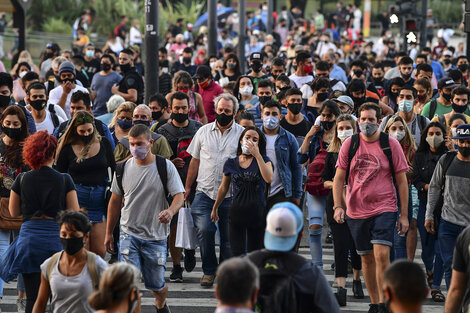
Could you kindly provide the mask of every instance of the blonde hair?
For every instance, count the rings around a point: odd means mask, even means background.
[[[338,124],[343,121],[347,121],[351,124],[353,131],[354,135],[357,132],[356,127],[356,122],[350,114],[340,114],[336,120],[336,121],[334,129],[333,138],[327,150],[327,152],[332,152],[337,153],[340,151],[342,144],[341,140],[338,137],[337,132]]]
[[[114,115],[110,124],[109,123],[109,128],[115,127],[117,120],[118,115],[122,112],[128,112],[132,114],[133,114],[134,109],[136,108],[136,104],[132,102],[128,101],[121,103],[117,109],[115,110]]]
[[[85,145],[82,149],[80,153],[76,158],[76,162],[80,163],[85,160],[90,150],[92,145],[96,140],[100,141],[101,137],[97,131],[93,116],[87,111],[82,110],[75,113],[64,134],[61,138],[59,144],[56,155],[57,159],[61,151],[65,145],[70,144],[75,144],[78,140],[77,127],[86,123],[91,123],[93,126],[93,139]]]
[[[403,149],[404,147],[408,147],[408,151],[405,151],[405,156],[409,165],[413,164],[412,163],[412,159],[416,150],[416,146],[415,141],[406,123],[403,118],[398,115],[392,115],[388,120],[384,130],[384,132],[388,134],[390,128],[392,124],[396,122],[400,122],[403,124],[405,133],[405,137],[399,142]]]
[[[22,59],[26,59],[25,63],[26,62],[31,65],[32,63],[33,65],[33,61],[30,52],[26,50],[22,50],[19,55],[18,59],[20,60]],[[18,63],[20,63],[19,61]]]

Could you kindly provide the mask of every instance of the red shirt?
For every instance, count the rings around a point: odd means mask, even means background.
[[[215,119],[215,115],[214,98],[223,93],[223,90],[221,86],[217,84],[213,79],[210,84],[206,89],[198,88],[197,92],[201,95],[203,102],[204,109],[209,123],[213,122]]]

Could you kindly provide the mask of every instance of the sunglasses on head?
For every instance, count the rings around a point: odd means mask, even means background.
[[[92,123],[94,118],[89,115],[85,115],[82,117],[78,117],[76,118],[76,122],[77,124]]]

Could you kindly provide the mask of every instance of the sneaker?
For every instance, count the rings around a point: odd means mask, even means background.
[[[386,303],[379,303],[378,306],[378,313],[390,313],[390,312],[385,304]]]
[[[162,309],[158,309],[155,305],[156,311],[158,313],[171,313],[171,312],[166,302],[164,306]]]
[[[329,230],[327,235],[325,239],[325,243],[328,244],[332,244],[333,242],[333,236],[331,232],[331,230]]]
[[[20,298],[16,300],[17,308],[17,312],[19,313],[23,313],[25,312],[26,302],[26,298]]]
[[[215,277],[215,275],[208,275],[204,274],[202,278],[201,277],[200,285],[204,287],[212,287],[214,283]]]
[[[112,254],[110,260],[109,259],[108,264],[113,264],[117,262],[118,262],[118,254],[116,253],[117,254]]]
[[[171,274],[170,275],[170,282],[183,282],[183,274],[182,276],[183,271],[182,267],[179,265],[175,265],[172,270]]]
[[[336,291],[335,296],[340,307],[342,307],[346,306],[347,300],[347,291],[346,289],[342,287],[338,287],[337,289],[337,293]]]
[[[189,272],[193,271],[196,265],[195,250],[186,250],[185,248],[184,253],[184,267],[187,272]]]
[[[354,298],[359,299],[363,299],[364,297],[364,295],[361,280],[353,280],[353,284],[352,289],[354,296]]]
[[[376,313],[380,312],[378,310],[378,304],[371,304],[369,305],[370,307],[368,311],[368,313]]]

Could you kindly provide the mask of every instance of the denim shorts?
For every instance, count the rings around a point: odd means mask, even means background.
[[[397,229],[396,224],[397,216],[397,212],[384,212],[384,213],[365,219],[355,219],[347,218],[347,222],[351,232],[352,237],[359,255],[366,255],[373,251],[373,244],[379,244],[386,245],[391,247],[393,245],[394,237],[394,233]]]
[[[141,272],[143,274],[145,287],[150,290],[157,292],[165,288],[165,276],[167,252],[167,239],[156,241],[145,240],[126,233],[121,230],[120,235],[120,256],[125,263],[130,263],[136,266]]]
[[[85,208],[87,211],[89,220],[93,223],[101,223],[105,221],[106,202],[105,195],[106,186],[87,186],[80,184],[75,184],[79,204],[81,208]]]

